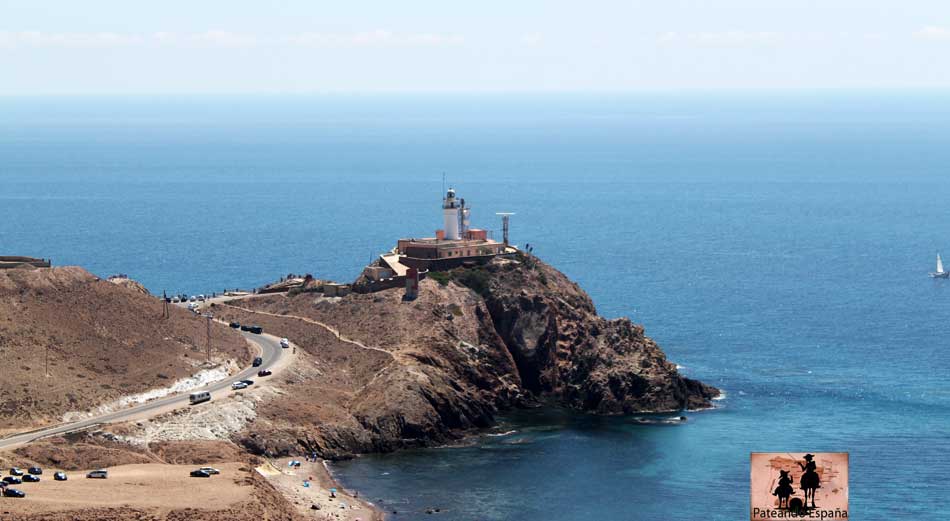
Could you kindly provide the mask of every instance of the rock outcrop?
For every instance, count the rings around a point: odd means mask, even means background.
[[[500,261],[482,267],[452,272],[453,278],[476,289],[483,295],[494,326],[516,363],[523,388],[536,394],[553,397],[569,407],[601,414],[626,414],[708,407],[719,390],[681,376],[656,343],[645,335],[643,327],[623,318],[609,320],[599,316],[591,299],[581,288],[561,273],[533,257],[523,257],[520,262]]]
[[[418,299],[404,302],[401,288],[331,299],[312,293],[270,295],[235,301],[216,308],[219,318],[261,324],[265,329],[289,337],[302,351],[281,385],[284,393],[259,407],[258,419],[236,438],[256,453],[287,454],[307,450],[329,458],[443,443],[472,429],[490,426],[498,410],[553,401],[569,408],[601,414],[626,414],[708,407],[717,389],[682,376],[641,327],[626,319],[608,320],[598,316],[589,295],[561,273],[533,257],[515,259],[498,259],[486,265],[433,274],[421,283]]]

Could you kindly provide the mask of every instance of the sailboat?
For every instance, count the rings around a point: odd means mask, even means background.
[[[938,252],[936,263],[936,271],[929,274],[931,278],[946,278],[950,277],[950,272],[944,271],[942,261]]]

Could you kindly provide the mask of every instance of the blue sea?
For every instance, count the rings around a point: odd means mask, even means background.
[[[631,316],[688,375],[718,386],[727,394],[714,411],[691,412],[683,425],[641,425],[628,418],[599,418],[553,409],[506,413],[497,428],[465,445],[363,457],[334,466],[340,480],[403,519],[436,519],[424,510],[439,507],[441,519],[480,521],[703,519],[736,521],[749,515],[749,452],[850,451],[850,517],[863,520],[950,519],[943,482],[950,474],[950,281],[929,279],[938,250],[950,255],[950,94],[935,92],[788,91],[602,95],[521,95],[114,98],[0,98],[0,253],[51,257],[55,265],[79,264],[102,276],[125,272],[156,293],[196,293],[255,287],[291,272],[347,280],[399,237],[429,235],[442,224],[439,207],[444,177],[473,208],[473,225],[499,231],[498,211],[512,212],[511,237],[582,284],[605,317]]]

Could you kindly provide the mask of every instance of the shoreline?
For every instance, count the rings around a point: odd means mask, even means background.
[[[384,511],[372,503],[360,497],[357,490],[343,488],[330,471],[326,460],[308,461],[300,461],[293,458],[281,458],[277,460],[268,460],[254,470],[261,475],[292,505],[305,517],[317,516],[317,519],[331,518],[340,521],[385,521],[386,517]],[[300,463],[299,467],[289,466],[292,460]]]

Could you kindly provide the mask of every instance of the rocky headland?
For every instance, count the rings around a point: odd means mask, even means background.
[[[267,331],[289,337],[299,348],[298,359],[282,378],[283,394],[264,397],[253,420],[233,438],[256,454],[279,455],[315,452],[327,458],[446,443],[476,428],[490,427],[499,411],[551,402],[580,411],[612,415],[708,408],[718,389],[682,376],[640,326],[627,319],[601,318],[587,293],[560,272],[531,255],[512,258],[498,258],[485,265],[431,273],[421,283],[417,299],[405,300],[402,288],[328,298],[313,290],[258,296],[217,305],[216,314],[228,320],[259,324]]]

